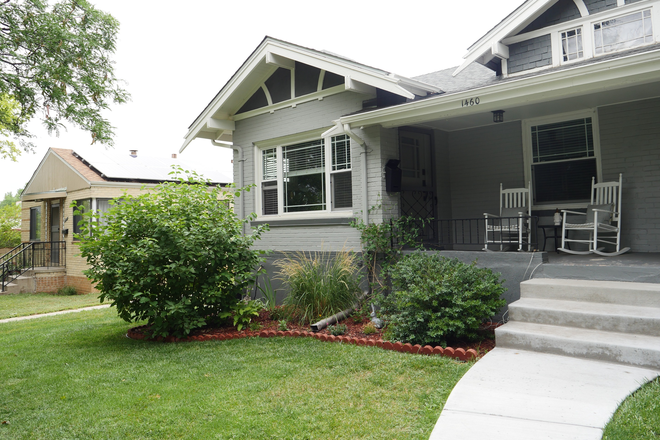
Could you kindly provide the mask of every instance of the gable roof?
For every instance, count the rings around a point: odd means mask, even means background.
[[[297,62],[344,77],[344,89],[365,93],[379,89],[410,99],[443,92],[440,88],[417,80],[399,76],[389,72],[362,64],[338,55],[297,45],[270,37],[266,37],[190,126],[184,142],[179,151],[183,151],[194,138],[204,138],[216,141],[231,141],[231,135],[235,127],[234,116],[244,103],[278,68],[293,69]],[[298,98],[296,100],[284,101],[281,105],[292,105]],[[300,100],[310,99],[301,95]]]
[[[66,196],[67,192],[102,184],[116,182],[128,184],[135,183],[139,184],[164,182],[175,180],[168,174],[172,171],[171,164],[177,164],[185,170],[193,170],[207,178],[214,184],[223,186],[232,180],[215,169],[184,162],[177,159],[166,159],[143,156],[133,157],[126,155],[109,154],[103,151],[97,151],[83,150],[79,153],[70,149],[50,148],[47,152],[25,187],[23,194],[23,200],[30,200],[36,197],[43,198],[49,198]]]

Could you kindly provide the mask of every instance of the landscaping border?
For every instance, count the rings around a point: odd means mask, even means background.
[[[388,350],[405,353],[427,355],[439,355],[462,361],[475,360],[479,358],[477,351],[473,349],[468,349],[436,346],[434,347],[427,345],[423,347],[419,344],[413,345],[409,343],[394,342],[361,338],[329,335],[305,331],[276,331],[272,330],[246,331],[238,333],[230,333],[214,334],[210,333],[191,336],[185,338],[167,337],[149,338],[140,331],[148,326],[144,325],[129,329],[126,335],[129,338],[137,340],[149,340],[159,342],[181,342],[200,341],[238,339],[249,337],[311,337],[328,342],[337,342],[365,346],[373,346]]]

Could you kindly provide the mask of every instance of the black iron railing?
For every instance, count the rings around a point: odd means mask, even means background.
[[[66,242],[60,241],[53,242],[39,242],[23,243],[13,249],[5,255],[0,256],[0,291],[5,291],[7,285],[15,280],[24,273],[36,267],[66,267]]]
[[[505,249],[518,249],[520,242],[519,228],[522,224],[523,250],[533,249],[537,248],[535,232],[529,240],[528,229],[533,232],[537,229],[538,217],[534,216],[524,218],[514,217],[478,218],[458,219],[430,220],[433,230],[437,232],[437,240],[429,240],[424,234],[420,234],[420,242],[425,248],[461,250],[473,250],[484,249],[488,243],[488,249],[494,250]],[[394,234],[393,233],[392,246],[398,245]],[[420,230],[429,229],[429,225],[425,228]]]

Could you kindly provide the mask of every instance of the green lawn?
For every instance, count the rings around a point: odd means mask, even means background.
[[[18,322],[0,324],[0,422],[0,439],[134,439],[211,439],[317,439],[427,439],[453,386],[471,365],[440,357],[414,356],[375,348],[323,342],[310,338],[262,338],[169,344],[130,340],[124,336],[130,325],[118,319],[113,308]]]
[[[618,409],[613,418],[606,427],[603,437],[604,440],[628,440],[633,439],[637,440],[656,439],[660,439],[660,378],[657,378],[639,389],[625,400]]]
[[[10,318],[20,316],[26,316],[35,314],[53,312],[90,306],[101,305],[97,293],[82,295],[63,296],[45,293],[30,294],[28,293],[20,294],[6,294],[0,295],[0,319]]]

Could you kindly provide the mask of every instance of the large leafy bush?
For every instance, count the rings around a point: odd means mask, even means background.
[[[249,220],[238,219],[231,208],[233,198],[240,193],[210,187],[194,173],[186,178],[179,177],[179,181],[160,184],[153,191],[136,196],[126,195],[99,219],[97,214],[89,212],[85,214],[86,222],[79,237],[81,255],[85,257],[90,267],[85,273],[98,286],[101,301],[111,301],[121,318],[129,322],[147,320],[154,336],[183,336],[193,330],[233,313],[242,294],[253,278],[253,272],[259,263],[259,252],[249,249],[265,229],[256,227],[249,236],[243,234],[243,224]]]
[[[394,267],[390,273],[393,285],[392,293],[381,298],[381,311],[388,328],[391,339],[420,345],[437,344],[446,345],[448,339],[477,339],[481,336],[478,331],[480,325],[483,321],[492,317],[506,302],[500,298],[505,289],[499,279],[499,274],[495,274],[489,269],[477,268],[475,263],[465,264],[456,259],[450,259],[434,254],[418,252],[404,256]]]

